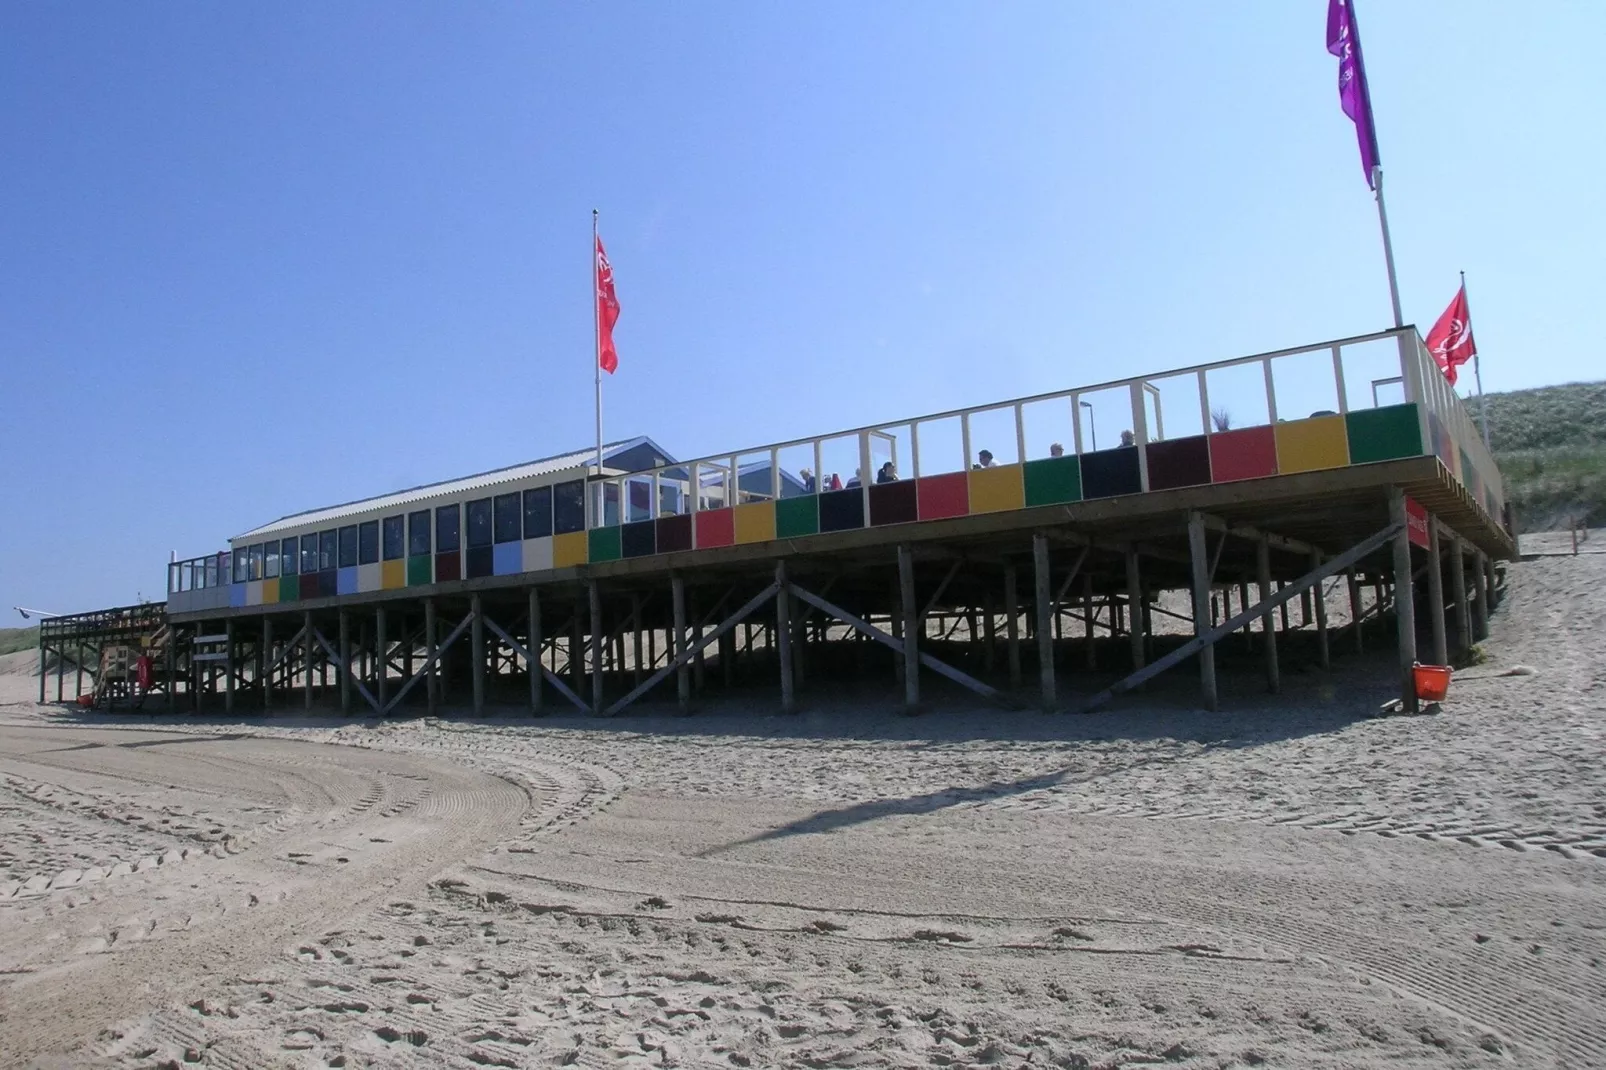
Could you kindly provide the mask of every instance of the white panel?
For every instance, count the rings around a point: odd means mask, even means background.
[[[527,572],[542,571],[551,569],[553,559],[552,536],[523,540],[523,569]]]
[[[358,592],[363,593],[377,591],[382,589],[382,565],[378,563],[358,565]]]
[[[246,604],[249,606],[258,606],[262,604],[263,596],[263,584],[261,580],[248,582],[246,592]]]

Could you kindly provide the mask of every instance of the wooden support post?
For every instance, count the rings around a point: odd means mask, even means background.
[[[985,672],[990,674],[994,671],[996,663],[996,625],[993,594],[989,591],[984,596],[983,612],[984,654],[983,662]]]
[[[55,700],[59,703],[64,701],[64,666],[65,662],[64,647],[60,647],[55,651],[57,660],[56,671],[57,694]]]
[[[631,598],[632,606],[631,612],[633,620],[632,630],[633,634],[633,663],[632,686],[639,686],[643,676],[643,634],[642,599],[639,592],[632,592]]]
[[[672,600],[672,642],[671,649],[674,659],[679,662],[686,648],[686,597],[683,577],[677,573],[671,576]],[[689,712],[690,682],[686,664],[681,663],[676,670],[678,708],[682,714]]]
[[[1195,637],[1202,636],[1214,626],[1210,621],[1210,576],[1206,542],[1206,534],[1203,514],[1196,511],[1188,514],[1188,529],[1192,575],[1193,630]],[[1220,708],[1213,645],[1205,645],[1199,652],[1201,691],[1206,708],[1212,712]]]
[[[1395,591],[1394,595],[1401,690],[1401,700],[1406,710],[1413,713],[1418,709],[1413,668],[1417,660],[1410,534],[1407,520],[1405,495],[1399,487],[1391,488],[1389,501],[1391,521],[1401,527],[1393,539],[1393,564]]]
[[[1282,630],[1286,634],[1290,629],[1290,624],[1288,603],[1286,602],[1279,607],[1279,612]],[[1280,592],[1285,586],[1285,582],[1279,580],[1276,587]]]
[[[904,615],[902,609],[901,582],[901,557],[899,557],[900,572],[893,576],[889,594],[889,633],[901,644],[904,633]],[[902,659],[895,655],[893,660],[895,681],[902,686],[904,680],[904,664]]]
[[[1040,674],[1041,705],[1045,712],[1052,712],[1057,705],[1056,669],[1054,655],[1054,629],[1052,621],[1056,616],[1051,583],[1049,550],[1047,535],[1038,531],[1033,537],[1033,558],[1035,589],[1036,629]]]
[[[225,656],[224,660],[225,684],[224,708],[226,714],[232,714],[234,710],[235,676],[236,668],[236,651],[234,619],[229,617],[225,622]]]
[[[1309,627],[1313,622],[1313,613],[1312,596],[1311,592],[1307,591],[1301,594],[1300,602],[1301,612],[1301,627]]]
[[[1359,654],[1364,652],[1364,641],[1362,629],[1362,598],[1360,581],[1355,569],[1351,567],[1346,572],[1355,652]]]
[[[176,648],[178,640],[178,628],[169,622],[164,656],[167,686],[166,707],[169,714],[174,713],[176,708]],[[264,618],[265,627],[269,627],[268,618]]]
[[[918,628],[916,624],[918,609],[916,602],[915,578],[911,547],[907,543],[898,545],[897,552],[901,609],[901,618],[903,622],[902,655],[905,712],[912,713],[918,709],[920,698]]]
[[[483,715],[485,694],[486,652],[483,608],[481,595],[476,593],[471,596],[470,610],[472,615],[470,639],[472,665],[471,676],[471,686],[473,711],[476,716]]]
[[[1022,682],[1020,643],[1020,630],[1016,566],[1011,562],[1005,564],[1004,577],[1004,606],[1006,617],[1007,653],[1010,685],[1012,689],[1018,689]]]
[[[1482,641],[1489,636],[1490,603],[1487,594],[1487,587],[1485,573],[1485,557],[1482,551],[1474,548],[1473,553],[1474,601],[1473,603],[1474,633],[1477,640]]]
[[[1456,617],[1458,650],[1463,657],[1469,654],[1474,641],[1467,591],[1463,543],[1459,537],[1453,537],[1451,543],[1451,568],[1452,594]]]
[[[44,639],[44,626],[42,621],[39,628],[38,659],[39,693],[39,703],[44,704],[46,700],[46,661],[47,649]]]
[[[312,613],[304,611],[302,644],[303,664],[303,703],[305,711],[312,709],[312,667],[315,641],[313,636]]]
[[[438,675],[438,658],[436,605],[433,597],[426,597],[424,601],[425,617],[425,654],[427,665],[426,693],[428,713],[433,716],[436,712],[439,700]]]
[[[338,675],[341,713],[349,713],[351,705],[351,649],[349,619],[349,612],[342,608],[338,613],[338,653],[341,663],[341,670]]]
[[[1427,571],[1430,623],[1432,634],[1434,665],[1449,665],[1448,640],[1442,574],[1443,563],[1438,519],[1430,517],[1428,525],[1429,529],[1428,567]]]
[[[790,589],[785,560],[781,558],[776,565],[776,582],[778,589],[776,597],[776,634],[783,714],[793,714],[796,708],[794,676],[791,651],[793,622],[792,618]]]
[[[1084,579],[1083,589],[1084,634],[1084,648],[1085,668],[1090,672],[1095,671],[1097,666],[1095,630],[1095,614],[1094,581],[1090,572]]]
[[[1145,663],[1144,620],[1139,556],[1135,546],[1129,543],[1125,546],[1126,587],[1128,614],[1128,633],[1133,671],[1143,668]]]
[[[1322,583],[1318,583],[1314,589],[1312,599],[1318,642],[1318,656],[1320,668],[1325,671],[1331,669],[1331,661],[1325,596]],[[1314,549],[1310,555],[1310,565],[1313,570],[1322,565],[1322,554]]]
[[[568,673],[570,677],[570,687],[577,694],[585,694],[583,639],[583,620],[584,610],[581,603],[577,602],[573,613],[568,641]]]
[[[82,695],[84,651],[84,645],[81,641],[77,647],[75,662],[75,698]]]
[[[1246,608],[1251,604],[1249,594],[1249,586],[1247,581],[1241,581],[1238,585],[1241,609]],[[1245,640],[1245,650],[1250,651],[1254,650],[1253,627],[1252,621],[1244,626],[1243,633]]]
[[[532,585],[528,591],[528,651],[526,659],[529,682],[529,694],[531,713],[537,715],[542,712],[543,700],[543,667],[541,662],[543,641],[539,589]]]
[[[1484,581],[1483,585],[1486,598],[1486,607],[1485,612],[1486,624],[1491,621],[1496,597],[1496,573],[1493,559],[1480,551],[1479,560],[1482,566]]]
[[[375,675],[376,696],[381,710],[388,704],[388,654],[387,619],[386,608],[382,604],[376,607],[375,616],[375,639],[376,653],[375,664],[376,668]]]
[[[1280,692],[1280,670],[1277,647],[1275,609],[1268,609],[1261,617],[1265,671],[1268,691],[1274,694]],[[1273,591],[1270,568],[1269,542],[1264,536],[1257,541],[1257,577],[1260,600],[1265,603],[1272,597]]]
[[[737,647],[738,633],[733,629],[720,637],[719,644],[719,655],[721,667],[722,684],[728,690],[734,685],[734,665]]]
[[[600,716],[604,708],[603,695],[604,691],[603,634],[602,608],[600,586],[593,578],[587,582],[591,636],[591,690],[592,714]]]

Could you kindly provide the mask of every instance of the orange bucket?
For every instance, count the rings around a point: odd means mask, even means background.
[[[1452,673],[1451,667],[1446,666],[1415,664],[1413,670],[1416,695],[1421,700],[1431,702],[1442,701],[1446,696]]]

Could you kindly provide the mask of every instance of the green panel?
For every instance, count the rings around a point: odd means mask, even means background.
[[[1417,405],[1413,402],[1385,407],[1352,411],[1346,417],[1350,462],[1356,464],[1423,455],[1423,451]]]
[[[622,557],[621,538],[621,528],[617,526],[592,529],[588,532],[588,560],[593,563],[617,560]]]
[[[1028,461],[1024,466],[1025,506],[1029,507],[1078,501],[1082,498],[1080,465],[1078,457],[1074,455]]]
[[[299,600],[300,596],[299,585],[299,575],[282,575],[279,581],[279,603]]]
[[[804,495],[779,499],[776,503],[776,538],[788,538],[817,534],[819,530],[818,495]]]
[[[427,585],[433,582],[433,561],[430,555],[420,555],[407,558],[407,573],[406,578],[408,586],[414,586]]]

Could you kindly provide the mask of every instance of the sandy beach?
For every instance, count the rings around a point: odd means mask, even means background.
[[[500,1066],[865,1067],[1389,1067],[1606,1066],[1606,554],[1535,557],[1513,565],[1483,664],[1460,672],[1439,712],[1413,717],[1376,715],[1390,691],[1389,650],[1344,655],[1331,673],[1291,672],[1275,697],[1250,672],[1224,676],[1224,713],[1197,710],[1187,672],[1090,716],[1004,713],[951,699],[921,717],[899,716],[892,693],[843,691],[783,718],[772,701],[708,705],[692,717],[346,720],[316,712],[225,719],[87,715],[38,704],[32,654],[8,656],[0,671],[0,1051],[4,1065],[150,1067]]]

